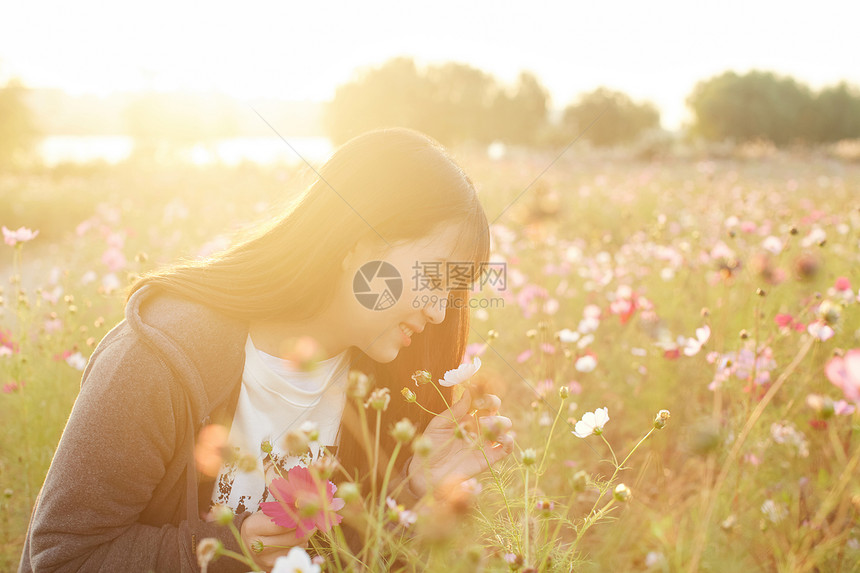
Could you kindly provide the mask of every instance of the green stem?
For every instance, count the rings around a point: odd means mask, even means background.
[[[258,565],[252,560],[249,562],[246,557],[239,553],[226,549],[221,548],[220,555],[221,555],[234,559],[249,566],[254,571],[262,571]]]
[[[239,545],[246,560],[245,563],[252,566],[253,571],[260,571],[259,566],[255,562],[243,540],[239,531],[235,524],[231,521],[229,524],[230,531]]]
[[[615,469],[605,488],[602,489],[598,497],[586,518],[584,526],[588,525],[582,533],[596,521],[597,517],[602,516],[609,507],[614,503],[614,498],[605,506],[599,512],[595,513],[597,507],[618,474],[632,455],[645,440],[656,430],[652,427],[646,435],[642,437],[636,445],[631,450],[620,464],[615,463]],[[559,520],[550,538],[556,539],[564,522]],[[567,507],[571,507],[570,506],[577,493],[574,491],[568,500]],[[541,571],[548,554],[542,560],[537,569]],[[577,534],[577,540],[574,547],[576,547],[581,536],[579,531]],[[609,446],[614,459],[615,457],[614,450]],[[590,524],[589,521],[594,517],[594,519]]]
[[[524,561],[527,566],[529,562],[529,507],[528,494],[529,472],[528,468],[525,469],[524,490]]]
[[[565,403],[565,398],[562,398],[547,439],[547,444],[551,443],[553,434],[562,411]],[[544,450],[541,461],[538,468],[536,472],[538,476],[542,474],[542,470],[546,459],[549,448],[544,448]]]

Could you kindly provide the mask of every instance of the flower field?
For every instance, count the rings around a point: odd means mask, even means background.
[[[444,501],[404,509],[390,500],[368,500],[358,489],[335,482],[349,512],[367,511],[379,541],[363,561],[369,570],[383,570],[396,559],[430,571],[709,571],[851,572],[860,569],[860,165],[807,154],[775,151],[762,158],[727,157],[640,162],[569,152],[542,174],[554,155],[515,153],[496,160],[466,149],[454,152],[477,187],[491,226],[494,262],[505,264],[504,278],[473,293],[472,335],[465,362],[479,365],[462,384],[498,395],[516,434],[514,452]],[[274,215],[312,179],[309,169],[244,165],[235,168],[126,164],[0,174],[0,223],[6,227],[0,250],[0,420],[0,572],[16,569],[31,509],[78,391],[81,373],[99,340],[122,318],[124,289],[138,274],[180,259],[202,257],[225,247],[250,224]],[[322,555],[323,571],[359,570],[358,562]],[[400,427],[406,453],[413,438]]]

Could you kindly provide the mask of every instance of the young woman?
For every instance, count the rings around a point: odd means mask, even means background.
[[[285,213],[247,240],[206,261],[181,264],[145,277],[132,287],[124,320],[101,341],[84,372],[82,386],[33,512],[20,571],[197,571],[196,542],[206,537],[219,537],[228,549],[241,550],[226,529],[204,519],[214,503],[225,503],[236,512],[234,520],[246,545],[306,545],[294,532],[277,526],[258,509],[267,496],[263,472],[246,474],[225,463],[208,475],[200,471],[193,455],[203,429],[219,423],[230,429],[230,443],[255,458],[264,471],[277,462],[282,470],[294,462],[282,449],[283,435],[308,420],[317,424],[320,444],[328,446],[351,479],[365,479],[371,471],[363,445],[355,401],[346,397],[347,372],[357,369],[371,376],[377,387],[388,387],[393,398],[384,413],[380,438],[383,452],[390,453],[395,444],[387,430],[402,417],[410,417],[435,446],[426,469],[399,456],[396,467],[414,497],[477,474],[512,451],[512,437],[508,432],[484,455],[452,437],[456,428],[440,397],[430,385],[412,386],[423,406],[445,415],[431,416],[398,396],[416,370],[428,370],[436,379],[461,363],[469,334],[468,289],[489,254],[489,226],[471,180],[437,142],[409,129],[384,129],[358,136],[338,149],[320,170],[318,178]],[[285,356],[286,344],[302,335],[314,338],[323,359],[313,371],[299,373]],[[490,395],[474,405],[469,391],[452,407],[461,422],[498,413],[499,399]],[[267,548],[254,558],[266,568],[288,549]],[[470,269],[454,288],[446,290],[445,268]],[[210,571],[241,571],[248,568],[227,558],[211,564]],[[496,423],[509,430],[510,420],[496,415]],[[450,404],[451,388],[442,388]]]

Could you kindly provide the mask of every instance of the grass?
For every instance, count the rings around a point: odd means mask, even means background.
[[[779,153],[760,160],[610,161],[571,152],[530,186],[552,157],[539,154],[512,155],[497,163],[464,149],[459,158],[478,188],[494,233],[494,251],[508,262],[506,291],[483,290],[477,297],[504,297],[504,307],[473,311],[474,345],[484,364],[476,376],[502,398],[502,413],[514,421],[516,452],[480,476],[483,489],[467,511],[448,515],[443,507],[430,508],[413,527],[421,535],[405,544],[377,523],[384,554],[421,555],[432,571],[503,571],[518,567],[557,571],[855,571],[860,563],[860,489],[857,484],[859,413],[829,416],[806,403],[812,393],[836,403],[844,397],[823,372],[832,357],[860,346],[857,302],[860,165]],[[2,329],[17,351],[0,358],[0,384],[18,384],[0,395],[0,493],[0,571],[16,567],[32,505],[77,393],[81,373],[65,361],[62,353],[90,355],[94,346],[122,316],[121,288],[138,273],[196,253],[209,241],[271,214],[310,179],[307,170],[245,166],[233,169],[127,165],[7,174],[0,180],[0,204],[9,206],[2,224],[40,229],[40,236],[21,247],[4,247]],[[776,314],[788,314],[808,326],[823,299],[840,303],[838,318],[830,316],[835,336],[825,341],[776,325]],[[610,418],[601,437],[577,438],[569,431],[584,412],[607,406]],[[592,342],[561,342],[555,334],[565,328],[576,331],[589,304],[602,310]],[[705,323],[712,333],[700,353],[675,355],[672,344],[684,343]],[[664,408],[672,412],[666,428],[652,433],[626,462],[615,465],[609,443],[620,461],[651,428],[656,412]],[[118,245],[126,263],[111,271],[102,258],[110,243]],[[625,285],[639,302],[628,318],[617,310]],[[577,372],[574,360],[589,351],[598,359],[594,371]],[[849,278],[854,296],[846,299],[834,286],[838,277]],[[615,501],[612,490],[622,481],[633,493],[628,501]],[[778,253],[768,252],[762,243],[771,235],[783,246]],[[523,466],[522,451],[534,448],[538,464]],[[479,344],[492,329],[499,334],[487,347]],[[715,386],[722,365],[731,371]],[[571,389],[568,398],[559,397],[560,386]],[[742,362],[745,348],[755,364]]]

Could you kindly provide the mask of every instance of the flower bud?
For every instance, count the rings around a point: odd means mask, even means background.
[[[229,525],[232,521],[234,516],[232,509],[227,506],[222,504],[217,504],[212,510],[215,522],[220,525],[225,526]]]
[[[307,452],[309,445],[309,441],[306,433],[300,430],[293,429],[287,433],[284,439],[284,445],[288,455],[299,456]]]
[[[378,388],[373,391],[365,404],[365,408],[370,407],[376,410],[381,411],[386,410],[390,402],[390,398],[389,389],[387,388]]]
[[[217,538],[208,537],[203,539],[197,544],[196,552],[199,568],[205,572],[209,564],[218,557],[223,549],[223,543]]]
[[[360,499],[360,488],[355,482],[347,482],[341,484],[337,489],[338,498],[339,497],[345,501],[343,502],[349,503],[357,501]]]
[[[265,547],[265,546],[261,540],[257,539],[251,545],[251,550],[255,553],[261,553]]]
[[[529,467],[534,465],[536,461],[536,451],[532,448],[528,448],[522,452],[522,462],[524,466]]]
[[[431,453],[433,445],[431,440],[426,436],[422,435],[413,440],[412,444],[412,448],[415,454],[421,457],[426,457]]]
[[[621,483],[615,487],[613,497],[614,495],[614,499],[620,502],[624,502],[628,501],[631,495],[631,491],[625,484]]]
[[[334,473],[338,465],[337,459],[332,455],[323,455],[313,462],[311,466],[317,473],[319,475],[319,479],[324,480],[328,480]]]
[[[807,405],[811,407],[818,415],[822,419],[828,419],[834,415],[835,411],[835,404],[831,398],[815,394],[809,394],[806,399]]]
[[[581,492],[585,490],[588,483],[588,474],[583,470],[579,470],[573,474],[572,479],[572,488],[577,492]]]
[[[433,382],[432,381],[432,376],[428,371],[424,370],[418,370],[412,375],[412,379],[418,387],[419,386]]]
[[[569,387],[565,385],[560,386],[560,387],[558,392],[561,399],[566,399],[569,397],[570,393]]]
[[[829,300],[824,300],[818,305],[817,314],[820,319],[824,320],[827,324],[832,325],[838,322],[841,316],[842,306]]]
[[[272,452],[273,448],[271,442],[267,440],[266,440],[262,442],[260,447],[262,452],[268,454]]]
[[[658,412],[655,418],[654,423],[654,429],[663,429],[670,417],[670,411],[663,409]]]
[[[368,393],[371,383],[369,377],[359,370],[351,370],[348,375],[347,393],[351,397],[357,399],[363,399]]]
[[[731,531],[736,524],[737,520],[736,515],[730,515],[720,523],[720,527],[725,531]]]
[[[554,508],[554,502],[544,498],[536,502],[536,510],[545,516],[549,514]]]
[[[408,403],[413,403],[417,401],[417,395],[411,389],[407,387],[402,387],[401,394]]]
[[[300,431],[304,432],[308,440],[312,442],[319,440],[319,431],[318,426],[315,422],[308,420],[303,423],[300,427]]]
[[[410,441],[415,437],[416,429],[412,422],[407,418],[404,418],[396,423],[391,433],[394,438],[399,442],[406,443]]]

